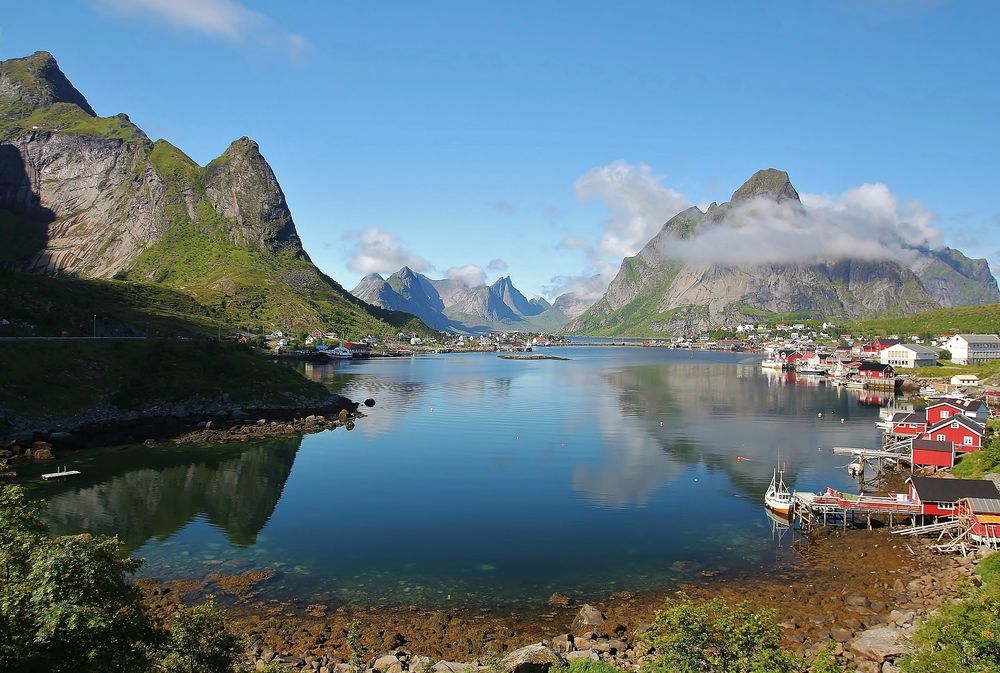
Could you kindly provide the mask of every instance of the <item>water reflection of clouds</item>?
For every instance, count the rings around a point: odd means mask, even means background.
[[[686,470],[684,465],[666,455],[658,438],[629,423],[624,423],[615,409],[599,404],[596,413],[606,461],[598,467],[575,467],[572,473],[572,487],[597,504],[617,508],[646,505],[654,492],[668,483]]]
[[[858,437],[858,426],[840,422],[859,416],[858,396],[813,385],[800,386],[786,377],[761,376],[758,368],[742,365],[724,369],[693,363],[627,368],[606,373],[604,380],[606,395],[593,395],[602,441],[604,462],[600,468],[578,467],[572,472],[573,487],[601,505],[620,507],[645,504],[653,492],[672,481],[690,465],[700,463],[711,471],[722,470],[742,493],[757,495],[769,481],[779,451],[793,481],[797,470],[815,471],[818,464],[829,462],[829,447],[849,444]],[[827,453],[817,453],[817,446],[826,446]]]

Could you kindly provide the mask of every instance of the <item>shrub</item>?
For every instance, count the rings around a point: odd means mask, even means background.
[[[771,610],[753,611],[747,601],[731,606],[717,599],[697,604],[685,598],[669,605],[657,615],[651,627],[640,636],[656,648],[656,653],[643,668],[644,673],[787,673],[801,670],[802,662],[781,648],[781,632],[775,621],[775,612]]]
[[[19,486],[0,487],[0,612],[0,671],[61,673],[120,672],[144,671],[148,668],[147,646],[158,641],[159,633],[144,610],[139,590],[125,579],[141,565],[141,561],[130,558],[118,538],[84,535],[50,537],[38,505],[28,503]]]
[[[178,607],[173,614],[168,643],[163,648],[155,670],[164,673],[227,673],[238,670],[244,647],[243,639],[227,630],[221,612],[215,607],[214,599],[210,596],[204,603],[194,608]]]
[[[901,661],[901,668],[906,673],[951,673],[959,671],[967,673],[994,673],[1000,669],[1000,588],[993,584],[982,590],[976,591],[969,590],[960,603],[942,606],[935,615],[925,620],[914,637],[916,650]]]

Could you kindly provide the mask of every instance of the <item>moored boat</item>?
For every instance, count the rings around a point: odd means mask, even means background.
[[[772,480],[765,493],[764,501],[767,508],[776,513],[786,517],[790,514],[792,502],[792,498],[791,493],[788,489],[783,480],[783,474],[784,470],[776,467],[773,473]]]

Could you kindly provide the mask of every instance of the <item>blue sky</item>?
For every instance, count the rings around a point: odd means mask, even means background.
[[[252,2],[248,0],[38,0],[6,6],[0,20],[0,59],[48,49],[101,115],[125,112],[154,139],[165,137],[204,165],[243,134],[257,140],[283,186],[304,243],[318,265],[350,289],[367,270],[389,272],[404,262],[431,275],[491,280],[506,273],[529,295],[595,286],[581,279],[613,276],[624,254],[634,254],[678,208],[724,200],[759,167],[783,167],[798,190],[832,211],[861,208],[885,225],[989,259],[1000,272],[1000,131],[1000,59],[993,48],[1000,3],[886,0],[838,2],[586,2]]]

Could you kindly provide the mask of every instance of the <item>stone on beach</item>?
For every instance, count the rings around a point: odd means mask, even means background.
[[[533,644],[513,651],[502,659],[502,668],[508,673],[546,673],[551,666],[564,664],[564,660],[551,649],[541,644]]]

